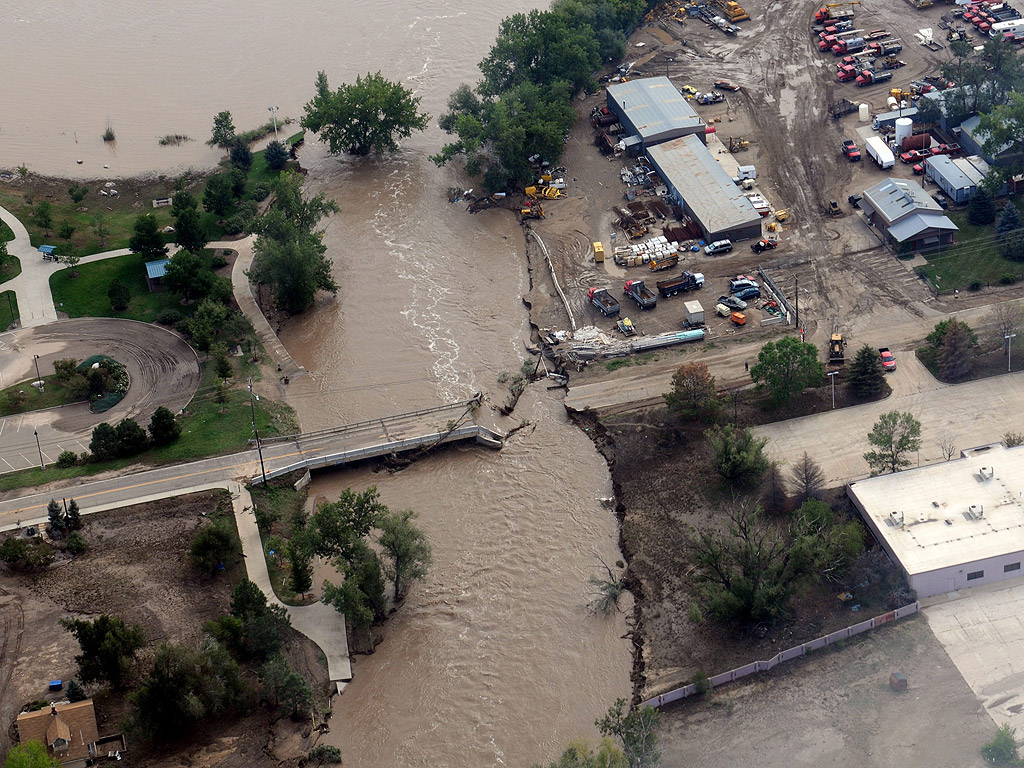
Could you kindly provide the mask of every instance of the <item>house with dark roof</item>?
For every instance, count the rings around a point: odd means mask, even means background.
[[[903,179],[889,178],[865,190],[860,204],[868,223],[881,231],[893,242],[911,250],[917,250],[952,244],[958,228],[944,213],[940,205],[916,182]]]

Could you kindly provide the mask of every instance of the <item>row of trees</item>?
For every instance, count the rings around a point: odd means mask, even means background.
[[[89,447],[92,461],[103,461],[134,456],[152,446],[158,447],[172,443],[180,437],[181,427],[173,413],[164,406],[160,406],[152,415],[148,428],[148,434],[135,420],[128,418],[123,419],[115,426],[103,421],[94,428]]]
[[[447,112],[439,119],[440,128],[456,138],[432,158],[440,166],[460,156],[465,158],[467,172],[473,176],[482,175],[485,186],[494,191],[530,182],[532,173],[528,158],[538,154],[554,164],[561,156],[565,138],[577,120],[572,101],[576,94],[597,88],[593,75],[603,63],[622,57],[626,48],[626,37],[650,7],[648,0],[556,0],[550,10],[516,14],[503,20],[495,43],[479,67],[483,77],[474,88],[464,84],[450,95]]]

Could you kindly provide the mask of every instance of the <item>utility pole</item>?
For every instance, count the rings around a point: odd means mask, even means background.
[[[831,381],[832,399],[832,409],[835,409],[835,377],[838,373],[838,371],[828,372],[827,374]]]
[[[37,373],[37,381],[41,381],[41,377],[38,364],[39,355],[34,355],[34,360],[35,366]]]
[[[264,461],[263,457],[261,444],[255,419],[254,398],[259,399],[254,395],[252,387],[252,377],[248,378],[248,389],[250,396],[251,415],[253,431],[254,433],[261,467],[262,479],[264,487],[266,487],[267,481]]]
[[[273,117],[275,136],[275,140],[279,139],[278,138],[278,127],[276,118],[276,114],[279,108],[278,106],[268,106],[268,110],[272,113]]]
[[[1012,339],[1016,337],[1017,334],[1006,334],[1004,337],[1007,343],[1008,361],[1008,367],[1007,369],[1009,373],[1011,370],[1012,344]]]
[[[39,454],[40,464],[40,469],[45,469],[45,465],[44,462],[37,430],[34,430],[34,434],[37,445],[37,449]]]
[[[794,276],[795,284],[794,292],[795,294],[795,316],[796,328],[802,341],[803,339],[800,327],[799,314],[799,287],[798,276]]]

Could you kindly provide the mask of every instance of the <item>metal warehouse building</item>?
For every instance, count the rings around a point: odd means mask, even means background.
[[[1021,576],[1024,554],[1024,446],[1011,448],[997,444],[963,451],[961,459],[850,483],[847,487],[850,498],[882,546],[903,571],[919,598]]]
[[[701,141],[705,141],[706,124],[666,76],[660,76],[635,80],[607,86],[607,108],[618,117],[627,141],[631,137],[639,137],[640,151],[645,151],[655,144],[687,135],[697,135]]]
[[[698,225],[708,240],[760,238],[762,234],[761,217],[753,205],[696,135],[689,135],[650,147],[647,151],[648,158],[669,189],[669,198],[681,206]]]
[[[957,204],[967,203],[975,193],[990,169],[989,164],[977,155],[965,158],[953,159],[946,154],[927,158],[925,165],[927,175]]]

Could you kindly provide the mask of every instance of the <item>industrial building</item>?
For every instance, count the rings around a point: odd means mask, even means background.
[[[947,155],[939,155],[928,158],[925,163],[925,172],[954,203],[961,204],[969,201],[990,171],[990,165],[977,155],[964,158],[953,159]]]
[[[980,129],[980,116],[975,115],[963,121],[959,127],[951,131],[965,151],[980,156],[991,165],[1002,167],[1017,164],[1024,158],[1020,152],[1013,150],[1012,144],[1008,143],[991,153],[986,152],[984,146],[988,138],[988,134]]]
[[[1024,559],[1024,446],[1011,448],[998,444],[963,451],[960,459],[849,483],[847,493],[880,544],[902,569],[910,586],[920,598],[1021,576]]]
[[[607,86],[607,108],[618,117],[623,130],[624,144],[635,151],[644,152],[656,144],[684,136],[695,135],[704,143],[705,139],[706,124],[686,99],[666,76],[639,79]]]
[[[762,237],[761,217],[753,205],[702,142],[702,136],[688,135],[652,146],[647,151],[647,157],[668,188],[668,199],[681,206],[697,224],[708,241],[723,239],[738,240]]]
[[[916,182],[891,177],[865,190],[860,205],[869,224],[877,228],[894,242],[913,250],[952,244],[954,235],[959,229],[944,213],[940,205]]]

